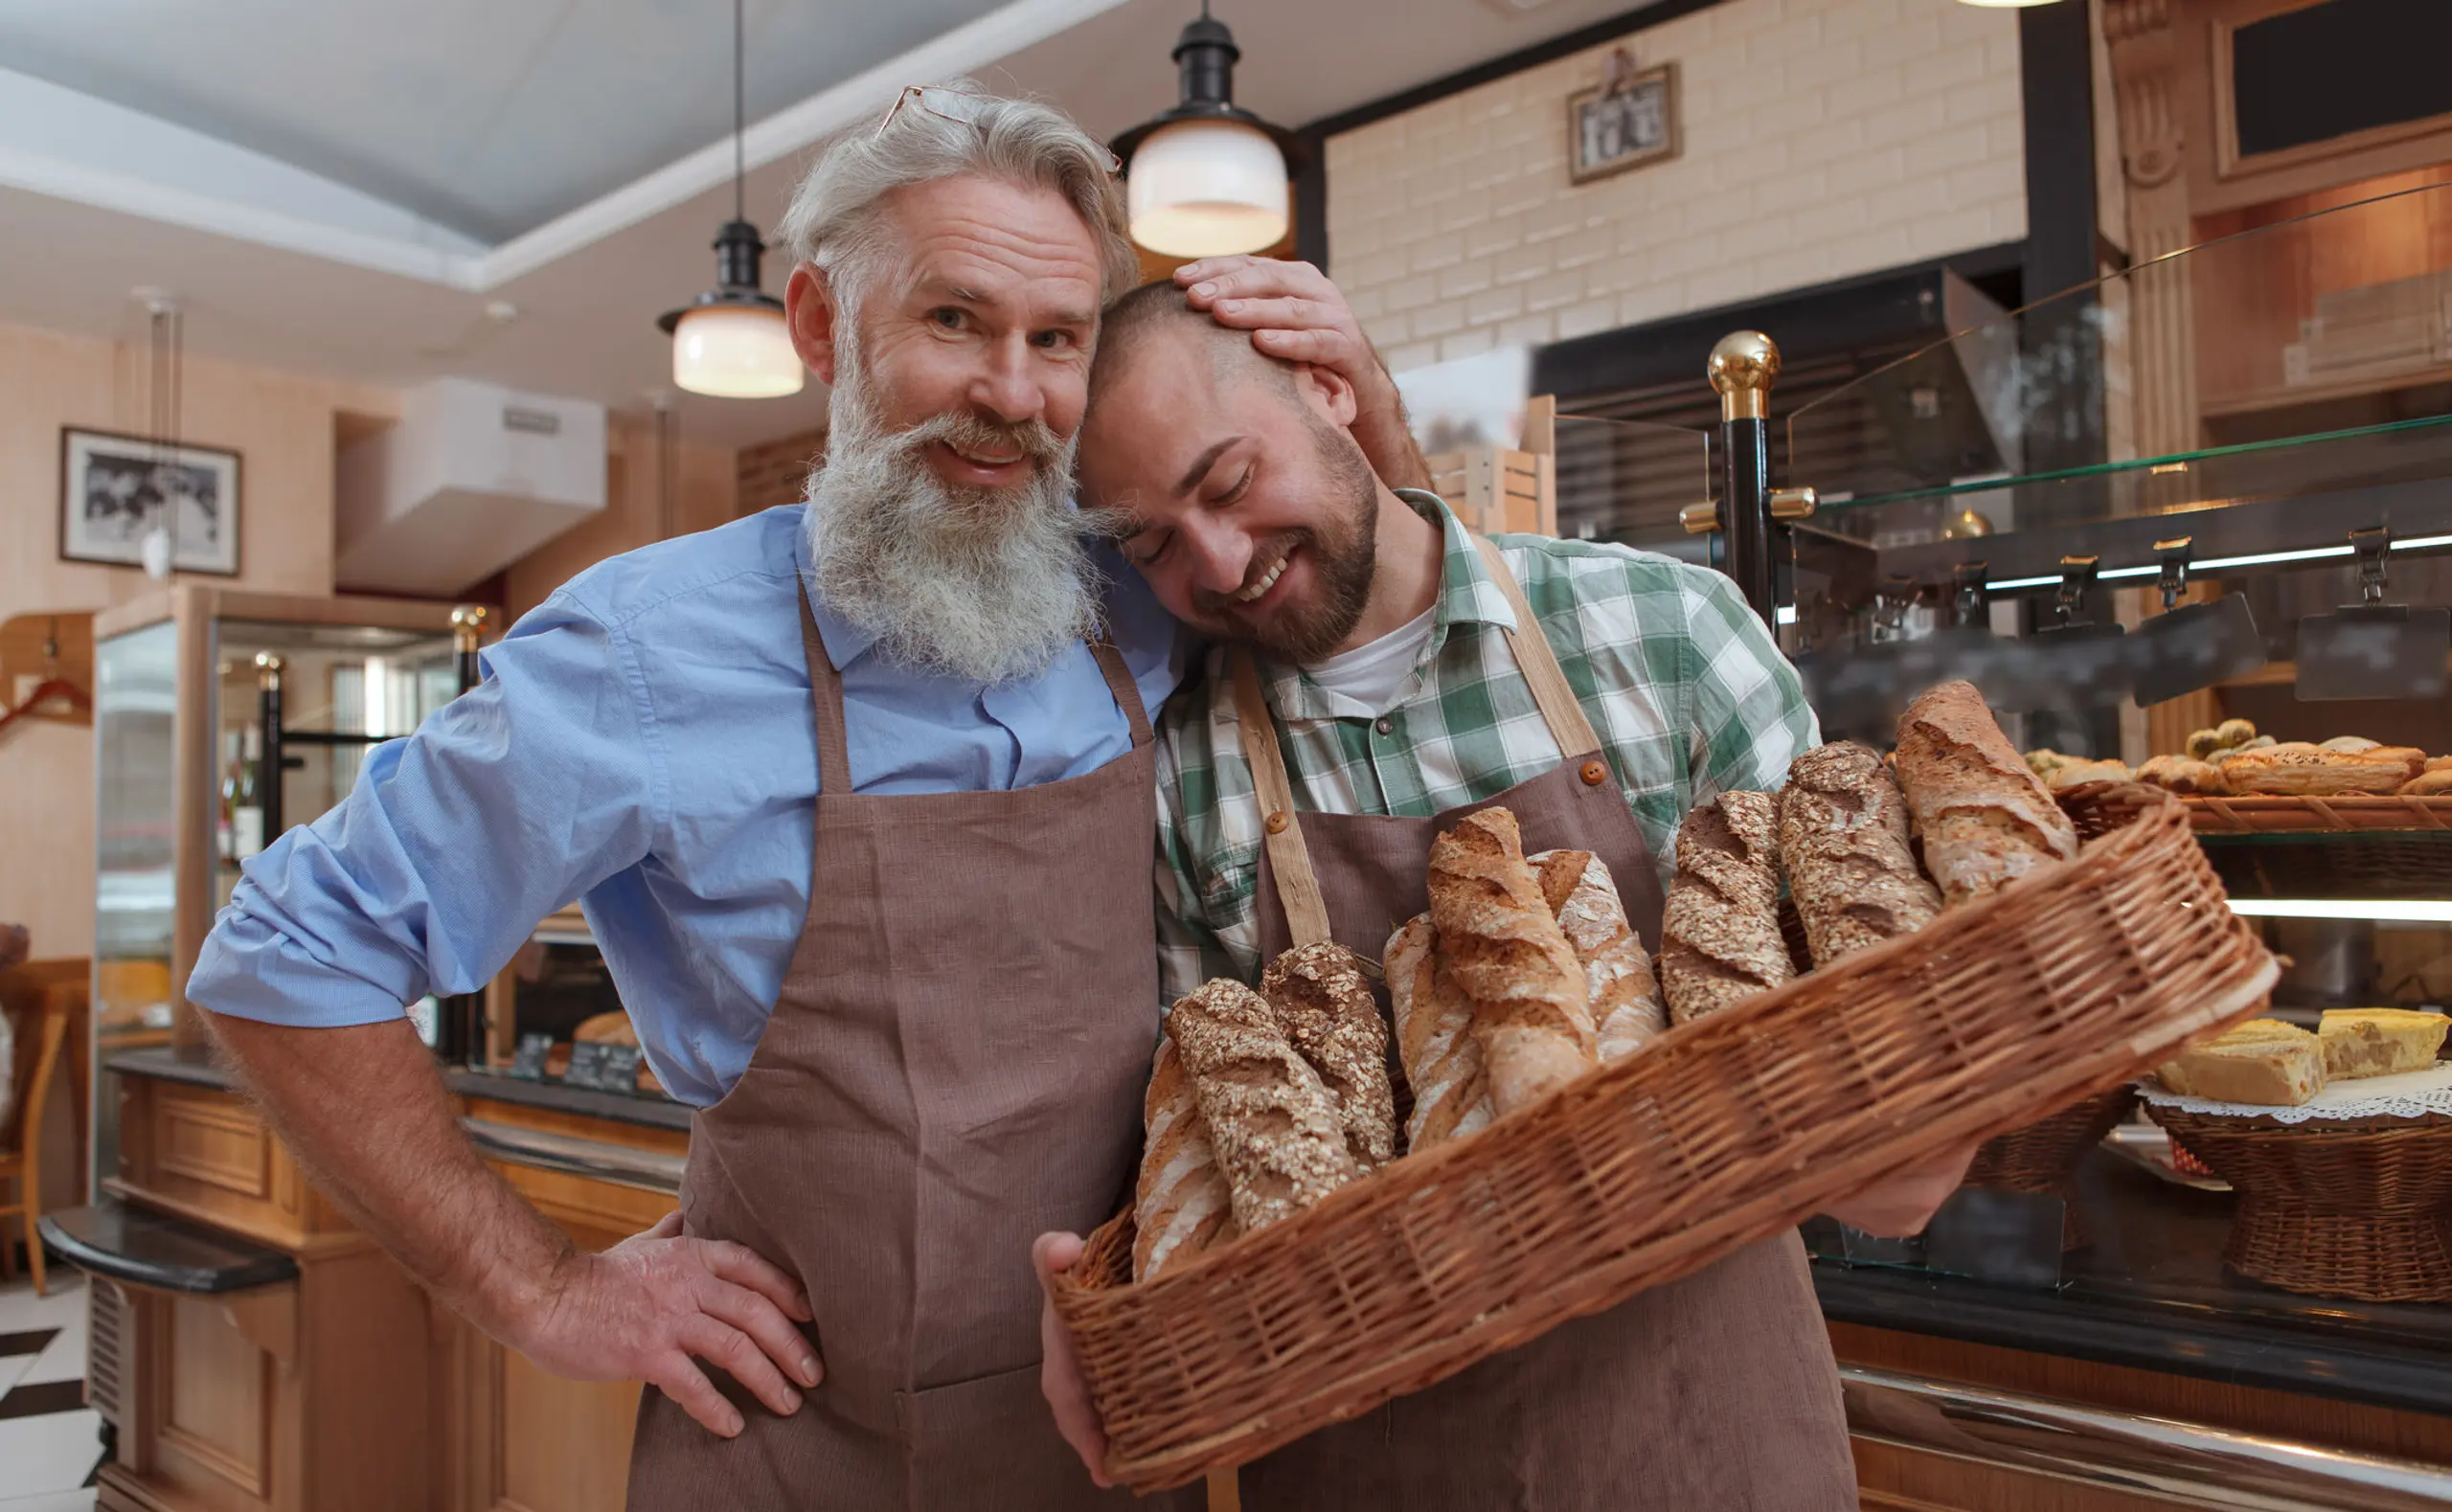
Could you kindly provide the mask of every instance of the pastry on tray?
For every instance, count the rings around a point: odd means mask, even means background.
[[[2218,762],[2223,779],[2236,795],[2315,796],[2394,793],[2413,778],[2405,748],[2379,748],[2362,752],[2330,751],[2308,742],[2285,742],[2263,748],[2239,751]]]
[[[2243,1024],[2208,1042],[2190,1048],[2157,1069],[2157,1077],[2173,1093],[2216,1101],[2273,1106],[2296,1106],[2308,1102],[2327,1083],[2326,1057],[2317,1035],[2280,1021],[2267,1019]]]
[[[2452,1021],[2441,1014],[2391,1008],[2329,1009],[2322,1014],[2318,1034],[2328,1078],[2346,1079],[2425,1071],[2435,1066]]]

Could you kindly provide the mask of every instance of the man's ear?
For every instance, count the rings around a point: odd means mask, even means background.
[[[827,276],[808,263],[797,265],[787,280],[784,301],[787,327],[797,354],[821,382],[831,388],[836,376],[836,323],[840,314]]]
[[[1340,428],[1350,428],[1358,414],[1358,403],[1352,385],[1339,372],[1324,366],[1296,364],[1292,375],[1297,394],[1327,420]]]

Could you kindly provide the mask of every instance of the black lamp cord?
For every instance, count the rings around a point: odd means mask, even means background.
[[[745,166],[743,83],[743,0],[734,0],[735,128],[736,167],[736,221],[745,220],[744,189]]]

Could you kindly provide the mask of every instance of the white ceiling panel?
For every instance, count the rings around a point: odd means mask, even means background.
[[[14,0],[0,8],[0,65],[180,124],[373,194],[483,240],[500,241],[583,204],[728,133],[732,119],[730,0]],[[893,4],[750,0],[745,14],[747,111],[753,120],[802,100],[998,8],[1002,0],[894,0]]]

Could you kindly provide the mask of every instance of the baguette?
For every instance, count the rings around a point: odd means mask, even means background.
[[[1480,1043],[1470,1031],[1472,1006],[1437,959],[1435,932],[1425,912],[1401,926],[1387,943],[1383,963],[1389,987],[1400,1062],[1414,1100],[1406,1127],[1408,1152],[1417,1152],[1477,1131],[1495,1117]]]
[[[1740,1003],[1788,981],[1795,971],[1778,918],[1777,829],[1774,801],[1768,794],[1731,791],[1697,805],[1687,815],[1675,841],[1675,871],[1665,907],[1659,976],[1672,1020],[1682,1024]]]
[[[1502,807],[1469,813],[1433,842],[1427,889],[1442,963],[1473,1005],[1471,1031],[1481,1044],[1496,1113],[1503,1117],[1578,1077],[1597,1063],[1597,1046],[1583,971],[1523,855],[1515,816]]]
[[[1136,1187],[1133,1276],[1138,1283],[1236,1233],[1228,1184],[1216,1163],[1214,1148],[1197,1102],[1195,1087],[1171,1038],[1161,1038],[1145,1101],[1145,1145]]]
[[[2003,734],[1973,685],[1955,679],[1928,690],[1910,705],[1898,726],[1896,770],[1915,824],[1923,840],[1923,860],[1948,906],[1962,904],[1986,895],[2049,863],[2075,857],[2079,849],[2076,828]]]
[[[2244,749],[2219,761],[2222,777],[2236,795],[2318,796],[2359,793],[2389,794],[2396,791],[2415,775],[2408,756],[2418,755],[2422,771],[2423,755],[2405,748],[2377,748],[2362,752],[2329,751],[2308,742],[2286,742],[2259,749]]]
[[[1312,1066],[1336,1102],[1349,1154],[1365,1174],[1395,1156],[1396,1118],[1393,1092],[1387,1069],[1388,1032],[1369,982],[1353,953],[1331,942],[1298,946],[1282,954],[1263,973],[1260,990],[1291,1046]]]
[[[1603,1064],[1623,1058],[1667,1029],[1668,1021],[1648,953],[1628,922],[1607,864],[1588,851],[1556,849],[1527,857],[1535,868],[1544,895],[1583,969],[1599,1057]]]
[[[1166,1026],[1194,1081],[1196,1099],[1219,1165],[1226,1175],[1235,1223],[1248,1233],[1290,1216],[1360,1174],[1347,1149],[1334,1102],[1317,1073],[1288,1043],[1266,1002],[1236,981],[1215,978],[1175,1004]]]
[[[1909,846],[1905,798],[1876,754],[1859,743],[1836,742],[1806,751],[1793,760],[1779,804],[1780,855],[1815,966],[1827,965],[1852,952],[1920,929],[1940,913],[1941,897],[1918,868]]]

